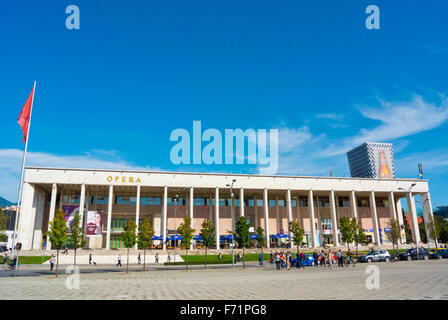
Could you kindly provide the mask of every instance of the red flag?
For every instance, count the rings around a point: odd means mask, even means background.
[[[23,107],[18,119],[18,122],[22,129],[23,133],[23,138],[22,142],[23,144],[26,140],[28,136],[28,132],[29,124],[31,113],[32,106],[34,93],[34,86],[24,106]]]

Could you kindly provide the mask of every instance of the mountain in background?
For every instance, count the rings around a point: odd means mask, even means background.
[[[0,207],[7,207],[5,206],[15,205],[15,203],[11,202],[0,196]]]

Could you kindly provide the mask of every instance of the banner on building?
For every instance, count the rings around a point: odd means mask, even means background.
[[[88,211],[87,213],[86,236],[101,236],[102,234],[102,224],[103,212],[101,211]]]
[[[63,205],[62,208],[65,218],[66,223],[69,229],[68,231],[69,235],[71,233],[70,228],[71,223],[76,214],[79,213],[79,206],[77,205]]]

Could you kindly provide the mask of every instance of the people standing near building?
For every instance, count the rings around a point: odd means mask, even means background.
[[[326,255],[324,250],[321,250],[320,258],[321,266],[325,266],[324,267],[326,266]]]
[[[92,254],[89,254],[89,258],[88,262],[89,260],[89,265],[93,264],[92,263]]]
[[[261,252],[259,255],[259,265],[262,266],[263,262],[263,255]]]
[[[171,261],[171,257],[169,253],[167,257],[167,262],[170,263]]]
[[[141,264],[141,254],[139,251],[138,258],[138,264]]]
[[[279,270],[280,270],[281,264],[280,258],[280,254],[277,252],[275,255],[275,259],[276,269]]]
[[[118,261],[116,266],[118,267],[118,266],[122,267],[121,261],[122,259],[120,254],[118,257]]]
[[[291,260],[292,256],[290,252],[288,250],[286,257],[287,270],[290,270]]]
[[[51,254],[50,263],[50,271],[52,271],[54,267],[55,261],[56,260],[54,254]]]
[[[347,252],[346,256],[347,254],[346,262],[346,266],[349,266],[352,261],[352,254],[349,248]]]
[[[218,254],[218,260],[221,261],[222,257],[222,255],[221,250]]]
[[[343,256],[340,248],[339,251],[338,250],[337,255],[338,267],[343,267]]]
[[[272,251],[271,250],[269,263],[272,264],[274,263],[274,255]]]
[[[316,249],[313,254],[313,261],[314,267],[317,267],[318,265],[319,259],[319,255]]]
[[[333,254],[330,248],[327,255],[327,260],[328,266],[331,270],[332,267],[333,259]]]
[[[155,258],[155,263],[158,264],[159,262],[159,257],[158,253],[156,253]]]

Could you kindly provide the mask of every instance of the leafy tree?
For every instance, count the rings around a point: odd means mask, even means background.
[[[127,249],[127,260],[126,273],[128,273],[129,257],[129,248],[134,247],[137,241],[136,230],[136,225],[135,221],[129,219],[126,223],[124,230],[120,237],[121,240],[124,244]]]
[[[183,223],[179,226],[177,230],[179,234],[182,237],[181,244],[185,249],[186,251],[186,271],[188,271],[188,251],[190,247],[192,239],[193,239],[193,235],[195,231],[196,230],[191,227],[191,218],[189,215],[185,215],[183,219]]]
[[[249,231],[250,225],[246,219],[246,218],[242,216],[236,221],[235,230],[236,239],[239,248],[243,247],[243,269],[245,269],[245,249],[250,243],[250,233]]]
[[[357,231],[357,226],[356,221],[347,217],[341,217],[339,221],[339,229],[342,236],[342,241],[347,244],[347,248],[349,249],[349,246],[354,240],[355,235]]]
[[[438,226],[439,224],[440,231],[440,235],[439,240],[444,243],[448,242],[448,221],[443,218],[444,217],[439,216],[435,216],[434,220],[437,221]]]
[[[3,231],[6,230],[6,223],[7,217],[4,212],[2,208],[0,206],[0,242],[1,242],[5,241],[6,235]]]
[[[205,269],[207,266],[207,252],[208,248],[214,244],[215,240],[215,228],[212,224],[210,218],[205,218],[201,226],[202,226],[200,233],[200,234],[203,240],[203,244],[205,248]]]
[[[426,231],[426,227],[424,222],[418,224],[420,236],[420,240],[424,243],[428,243],[428,241]]]
[[[137,239],[138,247],[143,250],[144,254],[143,265],[143,270],[146,271],[146,265],[145,267],[146,259],[146,249],[148,249],[152,242],[153,237],[154,235],[154,231],[152,227],[148,218],[145,218],[141,224],[140,225],[138,231]]]
[[[296,244],[297,250],[298,252],[299,250],[299,248],[302,243],[305,232],[300,226],[299,221],[297,218],[294,218],[293,220],[289,222],[289,229],[292,234],[292,239],[295,246]]]
[[[76,257],[77,249],[84,247],[86,243],[86,241],[83,236],[83,230],[81,224],[81,218],[78,212],[73,219],[70,225],[70,228],[71,234],[69,238],[69,244],[74,250],[74,265],[76,265]]]
[[[395,245],[397,248],[397,252],[398,250],[398,246],[399,240],[401,237],[401,229],[400,225],[396,219],[392,217],[388,221],[388,225],[390,230],[387,234],[389,238],[392,242],[394,255],[395,257]]]
[[[426,221],[426,222],[428,229],[429,237],[433,239],[435,241],[436,251],[437,253],[438,247],[438,240],[440,236],[441,230],[441,229],[437,221],[437,220],[434,219],[432,215],[428,215],[428,221]]]
[[[264,229],[260,227],[258,227],[257,230],[257,242],[261,249],[261,253],[263,257],[263,248],[266,243],[266,239],[264,233]],[[263,265],[263,258],[262,260],[262,267]]]
[[[357,226],[356,228],[356,232],[354,236],[354,241],[356,245],[356,255],[358,252],[358,245],[361,243],[365,243],[367,238],[362,227],[361,222],[358,222],[356,218],[353,218],[353,223]]]
[[[55,214],[53,220],[49,222],[50,227],[50,231],[47,232],[47,236],[52,246],[52,247],[56,248],[57,252],[56,277],[58,276],[59,252],[66,244],[68,237],[68,227],[66,223],[65,217],[62,209],[58,209]]]

